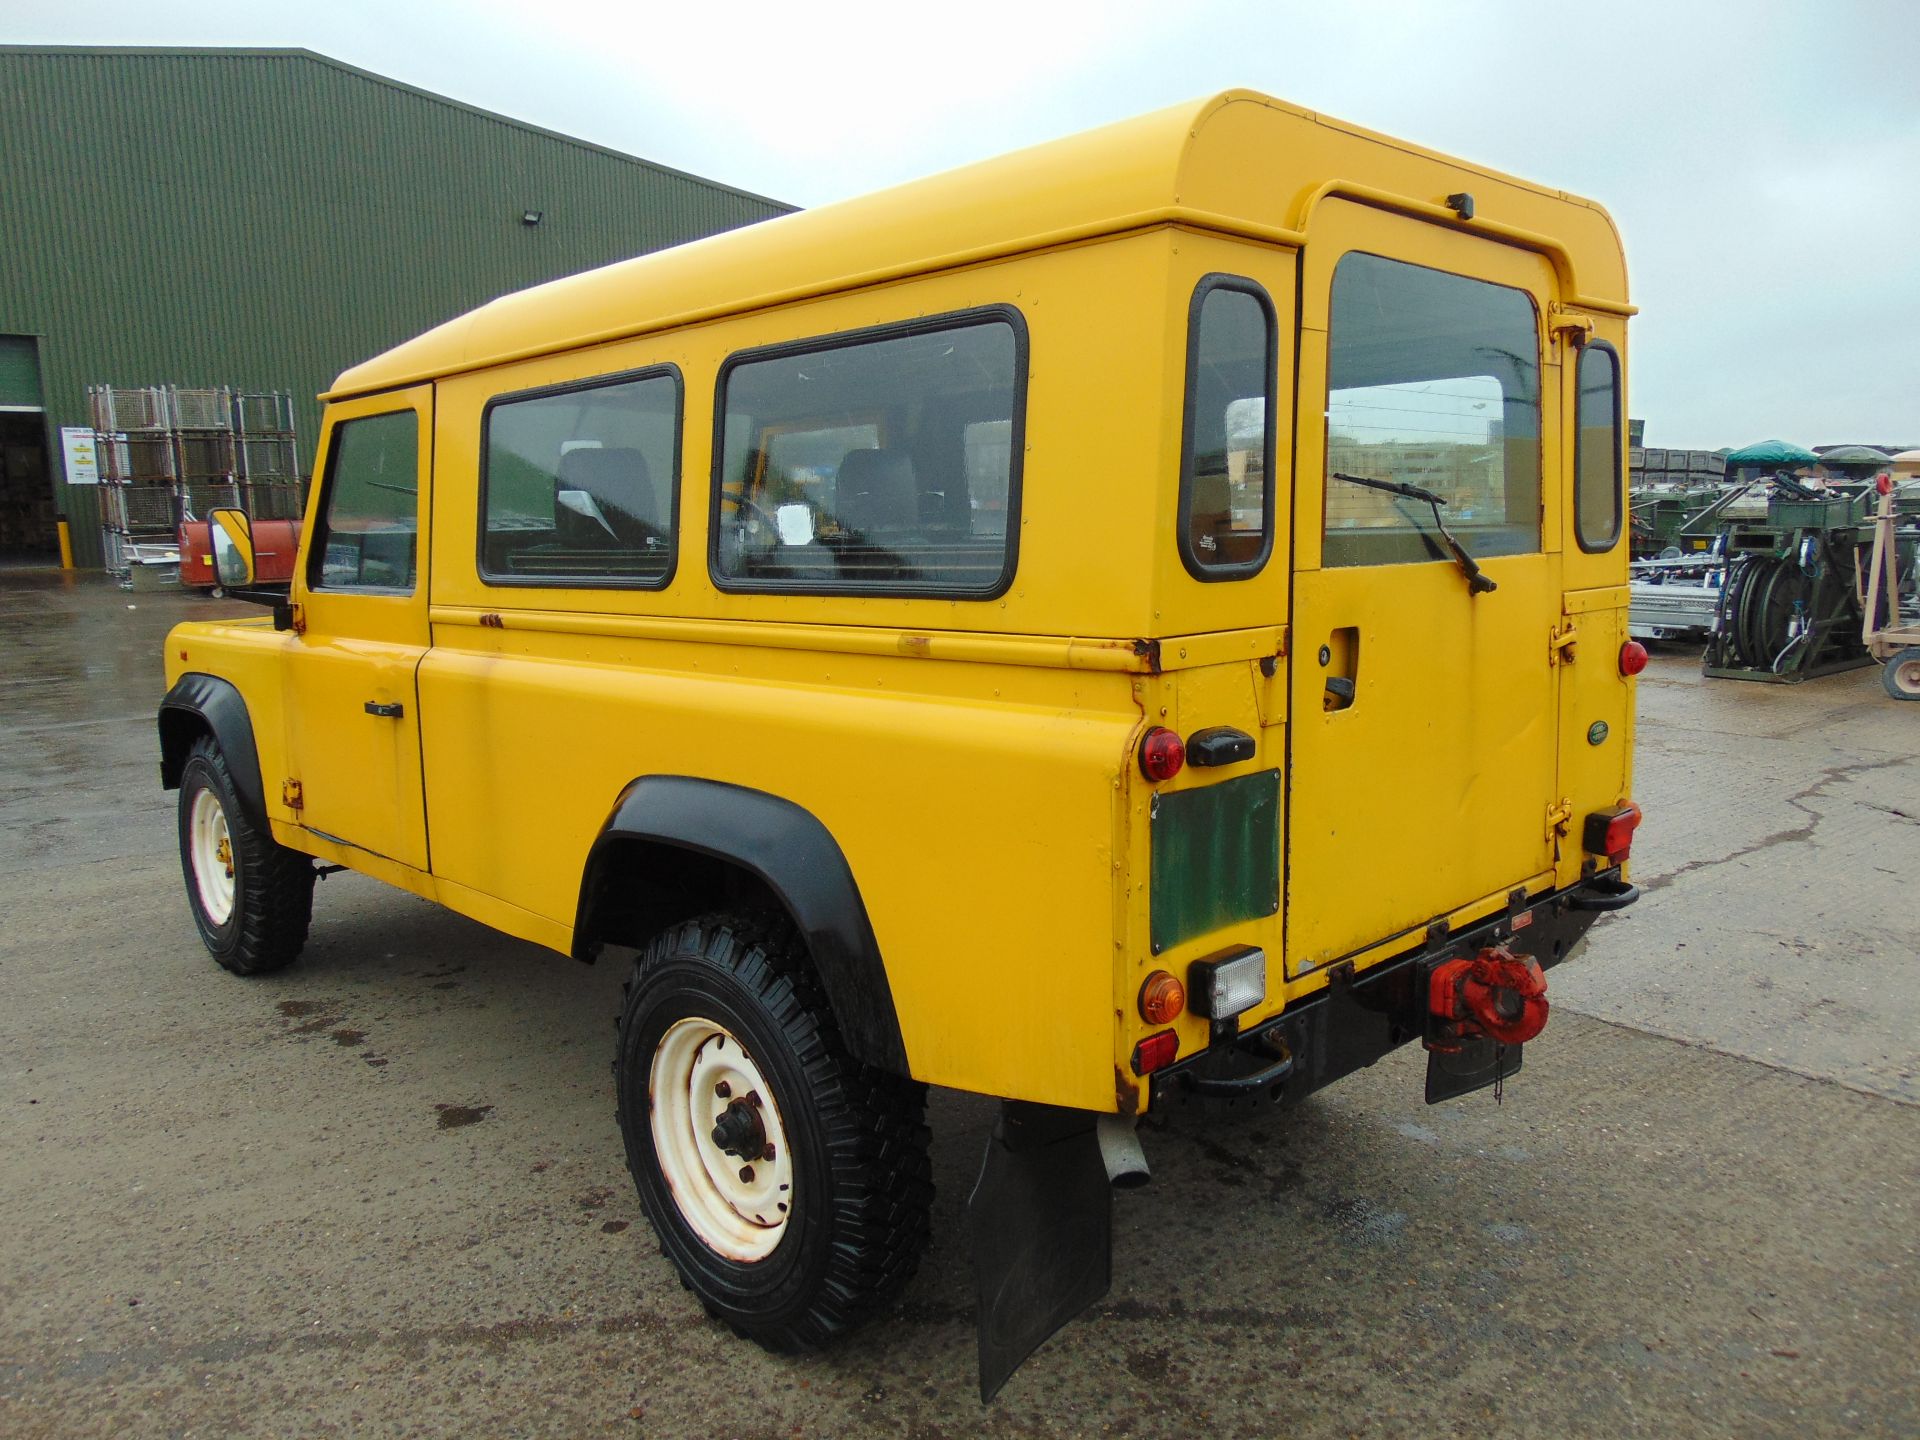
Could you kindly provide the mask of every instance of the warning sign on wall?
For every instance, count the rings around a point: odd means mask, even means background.
[[[61,433],[65,463],[65,479],[70,486],[96,485],[100,482],[95,445],[95,432],[87,427],[62,427]]]

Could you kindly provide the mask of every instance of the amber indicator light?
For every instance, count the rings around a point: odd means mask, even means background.
[[[1186,1003],[1186,989],[1175,976],[1163,970],[1155,970],[1146,979],[1139,994],[1139,1009],[1142,1016],[1148,1023],[1159,1025],[1169,1024],[1184,1010]]]

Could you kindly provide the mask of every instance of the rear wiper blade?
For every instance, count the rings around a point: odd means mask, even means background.
[[[1428,504],[1432,509],[1434,525],[1467,581],[1470,593],[1475,595],[1497,590],[1497,583],[1484,574],[1477,562],[1446,526],[1441,511],[1447,501],[1437,493],[1405,483],[1382,480],[1339,472],[1329,472],[1331,478]]]

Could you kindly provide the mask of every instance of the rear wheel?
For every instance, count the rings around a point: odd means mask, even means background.
[[[248,817],[220,747],[209,735],[196,741],[181,772],[178,820],[182,866],[192,913],[207,949],[222,966],[241,975],[267,973],[288,966],[302,950],[309,928],[315,874],[310,857],[282,846]]]
[[[906,1285],[927,1242],[931,1194],[923,1086],[867,1067],[847,1054],[797,933],[784,917],[723,913],[679,924],[656,936],[636,963],[627,990],[615,1060],[618,1113],[630,1169],[663,1251],[710,1313],[774,1351],[818,1349],[873,1314]]]
[[[1883,684],[1888,694],[1898,700],[1920,701],[1920,647],[1909,647],[1896,653],[1888,659],[1883,670]]]

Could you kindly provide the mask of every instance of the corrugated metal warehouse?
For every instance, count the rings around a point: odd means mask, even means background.
[[[51,553],[53,509],[70,515],[77,564],[102,563],[96,489],[64,483],[59,429],[90,424],[87,387],[173,384],[293,392],[303,474],[310,468],[319,412],[313,398],[345,367],[503,292],[785,213],[793,207],[436,96],[304,50],[178,50],[0,46],[0,482],[0,558]]]

